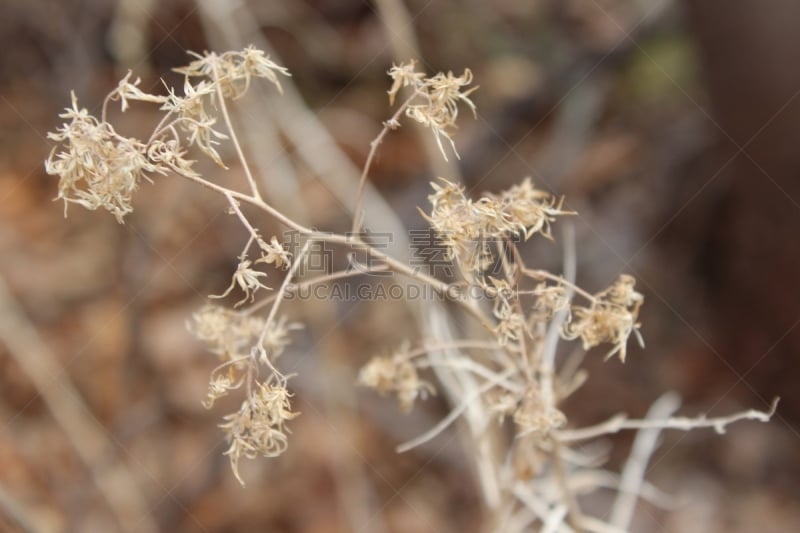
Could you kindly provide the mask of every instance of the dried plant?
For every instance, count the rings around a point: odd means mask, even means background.
[[[222,195],[248,236],[229,286],[214,299],[241,293],[233,308],[206,304],[189,322],[189,330],[219,358],[219,364],[211,373],[205,406],[210,409],[218,399],[240,390],[244,397],[239,410],[222,417],[231,466],[240,483],[240,458],[280,456],[289,444],[289,422],[299,413],[293,412],[288,375],[281,372],[277,361],[298,326],[277,313],[315,242],[344,245],[368,254],[370,265],[361,271],[389,271],[427,286],[475,321],[478,330],[473,339],[426,339],[417,346],[405,343],[387,355],[374,356],[360,371],[358,383],[384,394],[395,394],[403,412],[436,393],[435,379],[423,377],[430,370],[455,373],[465,386],[460,389],[438,379],[454,409],[431,430],[398,448],[403,452],[435,437],[475,405],[484,418],[470,421],[476,462],[491,518],[488,527],[498,531],[520,531],[538,525],[552,531],[620,531],[628,528],[635,499],[646,495],[640,454],[632,456],[610,520],[583,512],[578,496],[609,485],[609,473],[573,445],[626,429],[640,429],[654,444],[653,431],[712,427],[722,433],[727,425],[741,419],[769,420],[773,412],[750,411],[723,418],[670,418],[671,411],[654,407],[648,420],[630,420],[623,415],[589,428],[573,428],[562,403],[586,380],[577,363],[558,359],[558,341],[580,339],[581,350],[606,345],[606,359],[616,354],[624,363],[631,334],[643,345],[638,317],[644,299],[631,276],[623,274],[609,287],[594,294],[574,285],[574,258],[568,245],[563,276],[526,266],[518,246],[537,235],[552,240],[551,226],[561,217],[575,214],[564,208],[564,200],[535,187],[528,177],[505,191],[472,198],[462,187],[443,178],[431,185],[430,210],[422,212],[457,267],[455,278],[443,281],[392,257],[361,237],[362,194],[376,152],[387,133],[402,126],[403,116],[429,128],[445,159],[444,138],[456,154],[453,135],[460,106],[477,112],[471,97],[472,72],[425,75],[411,62],[391,67],[390,105],[402,90],[409,92],[372,143],[359,182],[351,234],[318,232],[293,220],[262,198],[232,125],[225,102],[241,97],[261,77],[281,90],[279,78],[290,74],[252,46],[239,52],[194,54],[191,64],[174,70],[184,75],[182,94],[168,86],[166,95],[147,94],[128,74],[106,98],[100,118],[79,107],[73,94],[71,106],[61,116],[66,122],[49,137],[58,143],[44,164],[48,173],[59,177],[59,199],[91,209],[107,208],[121,224],[132,209],[132,196],[142,181],[154,181],[157,175],[174,174]],[[158,105],[164,116],[146,141],[120,135],[107,121],[106,107],[116,101],[125,112],[133,101]],[[234,146],[250,190],[237,192],[199,174],[187,154],[195,149],[226,169],[217,147],[228,140]],[[267,242],[241,209],[242,203],[261,210],[302,238],[304,245],[293,255],[276,236]],[[326,283],[348,274],[334,273],[296,281],[296,286]],[[267,286],[272,275],[283,270],[283,279],[278,287]],[[227,128],[223,134],[216,123],[221,120]],[[261,289],[274,291],[263,299]]]

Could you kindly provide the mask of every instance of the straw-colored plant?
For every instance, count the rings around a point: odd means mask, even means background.
[[[610,287],[593,293],[574,284],[574,251],[567,245],[563,275],[525,265],[519,247],[531,238],[552,238],[552,225],[572,214],[561,199],[537,187],[527,178],[507,190],[474,198],[460,185],[442,178],[433,183],[429,209],[422,211],[459,273],[452,279],[440,280],[391,256],[361,237],[361,201],[373,159],[384,137],[410,119],[429,129],[444,158],[456,151],[453,135],[460,107],[475,113],[471,72],[426,75],[412,62],[391,67],[390,105],[402,94],[401,101],[371,146],[359,183],[351,232],[342,234],[313,230],[288,217],[262,196],[231,122],[227,106],[264,78],[281,91],[280,78],[290,73],[251,46],[239,52],[197,54],[189,65],[175,70],[185,76],[182,92],[170,87],[166,94],[148,94],[129,73],[106,98],[99,119],[78,105],[76,96],[63,114],[64,124],[49,136],[57,143],[45,164],[48,173],[59,177],[59,199],[91,209],[105,208],[121,223],[132,210],[132,196],[143,182],[156,182],[160,176],[177,175],[223,196],[245,230],[246,240],[229,286],[214,299],[240,294],[232,308],[208,304],[194,315],[188,328],[220,360],[210,377],[205,406],[210,409],[218,398],[239,392],[243,397],[240,409],[224,416],[220,426],[228,438],[227,454],[238,481],[242,458],[279,456],[290,444],[289,427],[296,414],[288,386],[291,375],[283,374],[278,360],[297,326],[277,313],[292,287],[325,283],[353,274],[387,271],[424,285],[462,311],[477,325],[473,339],[426,339],[372,358],[360,371],[359,383],[383,394],[395,394],[404,412],[445,386],[453,410],[431,430],[398,448],[403,452],[435,437],[475,405],[483,416],[471,421],[470,443],[490,517],[488,528],[499,531],[519,531],[537,527],[551,531],[620,531],[628,528],[637,497],[656,499],[657,492],[643,481],[644,467],[659,430],[711,427],[721,433],[729,423],[742,419],[768,420],[773,412],[750,411],[723,418],[670,418],[675,407],[672,395],[658,401],[646,420],[631,420],[621,414],[593,427],[574,428],[562,403],[586,381],[579,358],[558,358],[559,340],[580,339],[579,353],[604,344],[607,358],[615,355],[624,363],[631,335],[641,344],[639,313],[644,299],[631,276],[622,273]],[[335,273],[297,280],[314,242],[355,247],[370,258],[369,265],[353,273]],[[623,429],[638,429],[637,448],[619,478],[574,446]],[[145,141],[120,134],[107,120],[107,106],[117,101],[125,112],[133,101],[159,106],[163,118]],[[226,166],[218,147],[230,141],[247,179],[247,190],[233,190],[200,173],[188,153],[198,150],[224,170]],[[293,256],[275,235],[267,239],[242,211],[243,203],[265,212],[305,241]],[[582,510],[579,496],[602,487],[619,489],[619,497],[608,516],[590,516]],[[454,388],[440,379],[448,371],[470,387]],[[275,271],[284,271],[282,282],[264,297]]]

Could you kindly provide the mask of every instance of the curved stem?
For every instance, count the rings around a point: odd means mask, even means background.
[[[361,207],[366,180],[378,148],[389,131],[397,127],[399,118],[417,95],[416,91],[401,105],[388,121],[384,122],[383,128],[376,138],[370,144],[370,149],[359,180],[358,188],[356,193],[353,214],[353,221],[351,233],[355,235],[360,231],[363,218],[361,211]]]
[[[233,207],[232,199],[243,201],[263,210],[281,223],[307,237],[322,241],[363,248],[370,256],[384,263],[390,270],[416,280],[429,286],[444,297],[450,297],[453,286],[415,269],[360,240],[346,235],[315,231],[300,224],[285,216],[273,207],[262,200],[239,192],[233,191],[197,176],[185,174],[178,175],[195,182],[226,197]],[[462,307],[482,325],[488,331],[492,330],[491,322],[480,310],[475,303],[462,298],[455,297],[450,299]]]

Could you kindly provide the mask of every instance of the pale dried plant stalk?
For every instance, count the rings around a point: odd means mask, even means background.
[[[592,293],[574,283],[574,254],[567,253],[564,276],[526,266],[518,246],[537,235],[552,240],[552,225],[572,212],[564,208],[564,199],[535,187],[530,177],[502,192],[471,197],[465,189],[443,178],[432,184],[430,210],[422,212],[457,267],[455,279],[443,281],[391,257],[361,238],[361,201],[374,157],[384,138],[407,118],[428,127],[445,159],[444,138],[456,154],[452,136],[461,107],[475,113],[471,72],[425,75],[411,61],[390,68],[389,104],[405,89],[408,93],[371,145],[361,176],[350,234],[320,232],[303,226],[263,199],[234,131],[225,101],[241,98],[259,77],[281,90],[280,77],[291,74],[252,46],[237,52],[194,54],[190,64],[174,70],[184,75],[182,94],[168,86],[166,95],[147,94],[129,72],[106,98],[100,119],[78,106],[76,97],[62,116],[66,122],[49,136],[58,143],[44,164],[48,173],[59,177],[59,199],[91,209],[107,208],[121,223],[132,210],[132,197],[142,180],[152,181],[156,175],[175,174],[221,195],[242,224],[247,238],[229,286],[215,298],[225,299],[235,293],[242,295],[232,307],[205,305],[192,318],[188,329],[218,357],[203,404],[210,410],[218,399],[239,391],[245,396],[238,410],[224,416],[220,426],[228,438],[227,454],[234,474],[241,484],[240,459],[281,455],[289,446],[289,422],[298,414],[292,409],[289,376],[278,369],[278,358],[289,345],[291,331],[300,326],[277,314],[290,288],[331,282],[353,275],[344,271],[296,281],[314,241],[355,247],[375,262],[366,272],[389,272],[411,278],[448,298],[480,326],[478,338],[427,340],[416,346],[406,342],[392,352],[374,357],[360,370],[359,383],[383,394],[395,394],[404,412],[437,393],[434,381],[424,376],[429,369],[449,370],[473,380],[473,386],[448,389],[453,410],[426,433],[398,447],[403,452],[434,438],[478,403],[486,419],[477,421],[472,450],[483,450],[476,462],[482,470],[493,529],[504,531],[536,526],[547,531],[617,531],[604,517],[586,515],[580,505],[580,495],[608,486],[609,473],[571,445],[626,429],[688,429],[711,427],[721,432],[729,424],[742,419],[768,421],[774,411],[750,411],[716,419],[659,418],[640,421],[620,416],[590,428],[572,428],[562,403],[586,380],[577,358],[562,362],[557,359],[558,340],[580,340],[581,350],[607,345],[606,359],[616,354],[624,363],[631,335],[643,346],[638,315],[644,300],[630,275],[622,274],[608,288]],[[125,112],[132,102],[158,105],[164,116],[146,142],[118,134],[106,119],[107,104],[117,101]],[[187,154],[195,149],[223,168],[227,168],[216,147],[229,140],[247,177],[247,192],[227,188],[199,174]],[[267,241],[246,215],[242,205],[262,210],[306,241],[295,257],[274,235]],[[644,472],[638,462],[627,473],[624,486],[638,492],[621,499],[613,523],[627,527],[635,500],[645,494],[647,484],[629,472]],[[261,297],[274,273],[283,273],[283,281],[266,297]],[[488,452],[484,436],[493,433],[499,452]],[[228,127],[226,134],[216,128],[219,119]]]

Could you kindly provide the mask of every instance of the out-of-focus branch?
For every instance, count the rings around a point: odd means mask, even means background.
[[[628,528],[633,517],[637,501],[641,492],[648,463],[651,456],[657,446],[661,428],[640,429],[637,434],[630,454],[622,473],[620,486],[612,510],[610,523],[614,526],[624,530]],[[646,417],[647,420],[667,420],[680,406],[680,399],[676,393],[665,393],[651,407]]]
[[[19,527],[21,531],[28,533],[32,533],[43,529],[40,524],[37,524],[34,513],[21,502],[17,501],[12,495],[8,493],[2,485],[0,485],[0,510],[2,510],[15,526]]]
[[[157,527],[150,515],[149,508],[133,475],[116,456],[113,444],[58,363],[56,358],[27,317],[8,289],[4,279],[0,276],[0,341],[37,389],[54,418],[64,432],[80,458],[88,468],[101,495],[106,501],[124,531],[157,532]]]
[[[779,399],[775,397],[768,411],[760,411],[752,409],[724,417],[710,418],[700,416],[695,418],[675,417],[664,420],[629,420],[626,415],[618,415],[600,424],[579,429],[558,431],[559,439],[563,442],[570,442],[590,439],[605,435],[613,434],[625,429],[672,429],[686,431],[702,428],[712,428],[719,434],[724,433],[728,425],[743,420],[755,420],[763,422],[768,422],[776,411]]]

